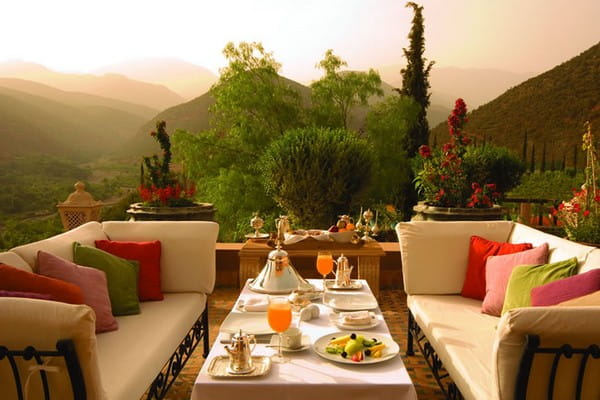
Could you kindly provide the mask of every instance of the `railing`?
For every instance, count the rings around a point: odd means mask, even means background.
[[[553,199],[531,198],[505,198],[502,204],[508,211],[511,219],[549,233],[557,233],[562,230],[557,224],[557,218],[552,215],[552,208],[557,207],[560,201]]]

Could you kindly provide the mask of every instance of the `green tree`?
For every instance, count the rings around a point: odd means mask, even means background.
[[[316,66],[324,71],[324,76],[319,80],[311,84],[313,108],[312,107],[313,117],[317,125],[330,127],[347,129],[350,112],[355,105],[367,105],[368,100],[372,95],[382,96],[381,79],[378,73],[371,68],[368,72],[340,71],[342,67],[347,66],[346,62],[334,54],[332,49],[326,51],[324,58]]]
[[[402,85],[401,94],[412,97],[421,107],[417,124],[411,129],[408,135],[407,152],[408,156],[412,158],[416,155],[420,146],[428,143],[429,135],[429,126],[427,120],[427,108],[430,104],[429,81],[429,74],[434,62],[428,62],[423,56],[425,48],[423,17],[422,13],[423,7],[413,2],[408,2],[405,7],[412,7],[414,11],[411,30],[409,34],[410,45],[408,49],[403,49],[407,62],[407,66],[401,70],[402,80]]]
[[[370,194],[371,199],[376,203],[392,204],[398,209],[405,210],[406,193],[412,190],[413,185],[410,172],[411,168],[410,162],[406,152],[406,143],[407,133],[417,122],[420,106],[411,98],[404,96],[390,96],[383,101],[373,106],[367,116],[367,132],[369,143],[372,147],[375,155],[372,183]]]

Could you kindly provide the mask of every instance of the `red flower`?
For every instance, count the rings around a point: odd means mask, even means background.
[[[586,217],[590,215],[590,211],[589,210],[586,210],[583,212],[583,216]]]
[[[431,150],[429,146],[425,145],[421,145],[419,148],[419,153],[423,158],[427,158],[431,157]]]

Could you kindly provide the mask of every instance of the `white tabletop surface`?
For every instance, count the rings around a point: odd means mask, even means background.
[[[207,372],[211,360],[217,356],[226,355],[222,341],[230,335],[220,332],[195,382],[192,393],[192,400],[231,400],[242,399],[247,400],[288,399],[292,400],[343,399],[360,400],[364,399],[409,400],[416,400],[416,391],[399,354],[390,360],[375,364],[343,364],[327,360],[317,355],[311,346],[305,351],[284,353],[291,360],[285,364],[272,363],[271,371],[265,376],[246,378],[235,377],[227,378],[213,378]],[[329,319],[330,309],[318,300],[313,302],[320,307],[320,317],[309,321],[301,321],[300,328],[304,334],[310,336],[312,343],[324,335],[342,330],[336,327]],[[366,330],[375,336],[391,336],[379,308],[372,311],[383,321],[374,328]],[[263,355],[269,356],[277,353],[275,349],[259,343],[253,352],[252,356]],[[249,290],[247,284],[240,294],[240,299],[262,295]],[[366,282],[362,280],[363,288],[359,290],[365,293],[371,292]],[[319,289],[322,285],[320,280],[310,280]],[[233,312],[239,312],[235,306]],[[297,321],[296,315],[293,322]],[[266,311],[264,317],[266,321]]]

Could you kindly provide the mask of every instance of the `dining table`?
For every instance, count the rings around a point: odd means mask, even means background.
[[[298,351],[283,353],[290,360],[285,363],[270,362],[270,369],[260,376],[233,375],[229,376],[215,375],[213,367],[216,361],[226,361],[228,354],[225,349],[233,334],[241,329],[257,338],[257,343],[252,352],[253,357],[269,357],[277,353],[277,349],[266,342],[277,343],[274,333],[268,326],[266,311],[260,312],[247,311],[241,306],[249,300],[256,301],[258,297],[268,295],[251,291],[247,280],[233,308],[225,319],[209,353],[195,381],[192,391],[192,400],[231,400],[240,399],[249,400],[282,399],[293,400],[325,399],[380,400],[417,400],[416,391],[400,355],[399,349],[392,337],[378,305],[366,280],[357,280],[358,288],[354,290],[327,290],[311,302],[318,307],[319,316],[307,321],[299,319],[299,313],[295,313],[292,324],[303,332],[303,347]],[[375,359],[365,362],[353,362],[338,355],[324,354],[322,347],[315,345],[350,331],[336,326],[331,318],[338,318],[340,310],[335,307],[347,308],[347,312],[359,310],[364,307],[369,309],[376,325],[368,329],[355,330],[357,334],[362,334],[369,338],[377,338],[393,345],[387,347],[388,354],[380,360]],[[322,293],[323,281],[310,279],[310,283]]]

